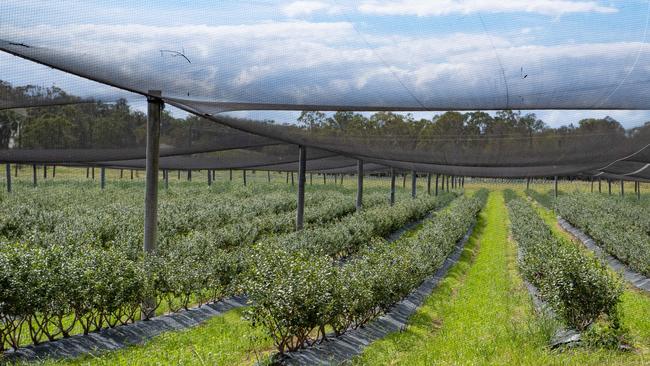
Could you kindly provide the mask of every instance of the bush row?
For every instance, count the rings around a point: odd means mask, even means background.
[[[376,233],[366,236],[362,245],[351,243],[350,247],[361,247],[344,262],[333,260],[331,254],[344,252],[345,243],[333,247],[326,243],[324,249],[318,249],[319,244],[295,244],[280,241],[271,244],[257,245],[251,254],[253,265],[249,266],[245,276],[245,290],[252,303],[245,316],[255,324],[263,326],[274,341],[280,353],[291,351],[321,340],[326,337],[329,328],[338,336],[351,328],[362,326],[383,312],[410,292],[435,271],[449,254],[455,244],[469,228],[487,195],[483,192],[474,198],[463,197],[453,201],[449,207],[424,224],[418,235],[390,242],[379,237],[391,224],[376,224]],[[370,223],[380,217],[365,217]],[[344,225],[340,228],[344,233],[351,228]],[[357,239],[353,235],[346,238],[353,241]],[[300,238],[305,243],[310,242],[305,238]]]
[[[219,228],[204,228],[200,225],[188,225],[193,230],[184,235],[178,232],[172,236],[162,237],[157,252],[144,261],[141,251],[141,240],[130,238],[126,235],[141,236],[141,217],[135,219],[131,211],[118,216],[129,203],[118,202],[104,211],[102,216],[92,216],[100,222],[85,221],[83,209],[76,213],[68,208],[71,222],[65,226],[56,224],[55,235],[40,232],[45,226],[31,227],[28,234],[14,240],[0,243],[0,348],[18,346],[67,336],[72,333],[81,331],[85,333],[106,327],[131,322],[139,318],[140,304],[144,298],[155,296],[159,303],[165,302],[168,309],[174,311],[191,304],[217,300],[235,292],[236,278],[246,264],[248,248],[262,233],[281,233],[293,230],[294,213],[280,214],[269,213],[244,222],[234,222]],[[322,224],[348,214],[355,209],[352,194],[316,192],[307,209],[316,219],[307,219],[308,227]],[[385,195],[369,194],[365,202],[368,207],[387,201]],[[277,200],[270,198],[268,206],[258,205],[258,212],[277,212]],[[239,204],[249,204],[252,198],[244,200]],[[210,205],[202,205],[202,210],[210,210]],[[253,199],[264,201],[263,194]],[[95,240],[102,236],[111,240]]]
[[[582,330],[603,317],[616,323],[617,317],[617,308],[623,289],[623,285],[618,275],[609,270],[606,265],[598,259],[588,255],[572,243],[556,237],[550,229],[529,204],[519,199],[513,199],[508,204],[512,235],[519,245],[520,253],[519,265],[524,277],[539,290],[541,296],[569,326]]]
[[[623,199],[609,197],[602,195],[579,193],[572,193],[558,197],[556,205],[557,213],[568,221],[588,234],[594,239],[609,253],[628,265],[635,270],[650,277],[650,210],[646,207]]]

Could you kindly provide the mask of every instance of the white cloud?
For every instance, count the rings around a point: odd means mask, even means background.
[[[308,16],[315,12],[324,11],[330,14],[334,14],[339,12],[342,10],[339,6],[324,2],[318,1],[295,1],[288,4],[283,7],[282,10],[284,14],[290,17]]]
[[[548,0],[442,0],[435,1],[427,0],[403,0],[388,2],[382,2],[370,0],[362,3],[358,8],[361,12],[379,15],[414,15],[422,17],[429,16],[440,16],[452,14],[467,14],[480,12],[491,13],[507,13],[518,12],[535,13],[552,16],[573,13],[595,12],[600,13],[614,13],[618,11],[615,7],[601,5],[594,1]]]

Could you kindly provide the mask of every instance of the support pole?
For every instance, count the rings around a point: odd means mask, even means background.
[[[42,168],[43,166],[43,178],[44,180],[47,179],[47,165],[43,165]]]
[[[233,180],[233,176],[232,169],[230,169],[229,172],[229,180],[231,181]]]
[[[193,170],[189,169],[187,171],[187,181],[191,182],[192,180],[192,171]]]
[[[169,171],[167,170],[163,170],[164,186],[166,190],[169,188]]]
[[[15,164],[14,171],[15,171],[14,176],[15,177],[17,178],[18,176],[18,172],[19,168],[18,164]]]
[[[267,171],[267,182],[270,183],[271,181],[271,176],[270,171]]]
[[[243,182],[244,186],[248,185],[247,184],[247,177],[245,168],[242,172]]]
[[[285,184],[287,184],[288,186],[289,182],[289,173],[287,170],[286,175]]]
[[[342,173],[341,172],[340,181],[340,185],[343,185],[344,174]]]
[[[95,180],[95,169],[93,166],[91,169],[91,176],[92,180]]]
[[[120,179],[123,179],[123,169],[120,169]]]
[[[556,199],[558,196],[558,177],[556,176],[554,176],[554,195]]]
[[[364,172],[363,161],[358,159],[357,164],[357,190],[356,203],[356,207],[357,211],[362,209],[363,195],[363,180]]]
[[[636,182],[637,186],[637,200],[640,200],[641,196],[641,189],[640,182]]]
[[[449,184],[450,186],[450,176],[447,176],[446,179],[446,189],[448,193],[450,189]]]
[[[323,174],[323,184],[326,185],[326,174],[325,173],[321,173]]]
[[[338,174],[335,173],[334,176],[335,181],[335,185],[338,185]]]
[[[105,167],[101,167],[100,170],[100,187],[102,190],[105,189],[106,177],[106,169]]]
[[[180,180],[181,178],[181,170],[179,170],[181,169],[177,170],[177,180]]]
[[[530,186],[530,178],[527,178],[526,181],[526,190],[529,190]]]
[[[624,197],[624,180],[622,180],[620,181],[621,197]]]
[[[406,174],[404,174],[402,175],[403,179],[403,189],[405,189],[406,179]]]
[[[10,193],[12,192],[12,182],[11,171],[11,167],[10,163],[7,163],[6,166],[6,178],[7,192]]]
[[[56,165],[53,165],[52,168],[52,178],[55,178],[56,174]]]
[[[432,174],[430,173],[428,173],[427,178],[427,194],[430,195],[431,195],[431,188]]]
[[[207,170],[207,174],[208,186],[210,187],[212,184],[212,172],[209,170]]]
[[[591,182],[589,183],[591,183],[590,192],[593,193],[594,191],[594,184],[593,177],[590,178]]]
[[[212,179],[214,183],[216,180],[216,170],[212,170],[211,173],[212,175]]]
[[[390,175],[391,173],[390,197],[390,205],[393,206],[395,202],[395,191],[396,193],[395,183],[396,179],[395,170],[394,168],[391,168]]]
[[[36,164],[33,164],[33,187],[36,187],[37,185],[37,168]]]
[[[608,181],[608,195],[611,195],[612,192],[611,187],[611,181],[610,179],[606,180]]]
[[[130,173],[130,180],[133,180],[134,178],[134,172],[131,168]],[[179,173],[180,175],[180,170]]]
[[[416,198],[417,192],[416,193],[417,187],[417,175],[416,171],[412,171],[412,175],[411,190],[412,190],[411,194],[412,198]]]
[[[435,196],[438,196],[439,184],[439,180],[440,174],[437,173],[436,175],[435,184]]]
[[[161,99],[149,97],[148,100],[148,115],[146,137],[146,167],[145,190],[145,208],[144,231],[144,247],[145,257],[151,254],[157,248],[157,231],[158,187],[159,153],[160,131],[160,122],[162,103]],[[155,315],[156,298],[148,298],[143,301],[142,308],[142,319],[148,319]],[[160,95],[160,91],[150,91],[149,95]]]
[[[291,182],[292,188],[295,184],[294,183],[294,172],[291,172]]]
[[[601,186],[601,180],[602,179],[598,178],[598,192],[601,193],[602,193]]]
[[[306,160],[306,148],[303,146],[299,146],[299,154],[298,177],[298,188],[297,207],[296,226],[296,230],[302,230],[303,228],[304,211],[305,191],[305,182]]]
[[[312,185],[313,183],[313,173],[310,173],[310,177],[309,175],[310,179],[309,184]]]

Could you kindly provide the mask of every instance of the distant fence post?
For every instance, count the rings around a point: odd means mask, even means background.
[[[105,167],[101,167],[100,170],[100,187],[102,190],[105,189],[106,177],[106,169]]]
[[[37,185],[37,168],[36,164],[33,164],[33,187],[36,187]]]
[[[435,196],[438,196],[439,184],[439,180],[440,174],[438,173],[436,173],[435,186]]]
[[[10,163],[7,163],[6,166],[6,178],[7,192],[10,193],[12,192],[12,182],[11,171],[11,167]]]
[[[412,198],[416,198],[417,192],[417,173],[414,169],[412,172],[411,193]]]
[[[395,178],[396,180],[395,169],[393,168],[391,168],[390,173],[391,178],[390,189],[390,205],[393,206],[395,202]]]
[[[299,153],[298,176],[298,188],[296,224],[296,230],[303,230],[304,211],[305,191],[305,181],[306,159],[306,146],[299,146]],[[293,178],[293,172],[292,175]]]
[[[246,169],[242,170],[243,184],[245,186],[247,185],[247,181],[246,170],[244,170]]]

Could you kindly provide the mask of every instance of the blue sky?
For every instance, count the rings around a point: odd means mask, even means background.
[[[548,0],[497,0],[297,1],[135,1],[63,0],[57,1],[3,0],[0,4],[0,38],[50,48],[58,60],[100,78],[112,78],[120,85],[144,91],[159,88],[167,95],[222,102],[411,106],[437,109],[443,106],[530,108],[551,125],[569,124],[587,116],[612,116],[630,127],[650,120],[650,113],[644,110],[606,111],[540,111],[539,106],[650,109],[650,50],[646,48],[649,7],[648,1]],[[77,94],[110,100],[124,93],[4,54],[0,56],[0,78],[16,84],[58,85]],[[160,49],[182,51],[193,61],[189,64]],[[135,103],[142,98],[127,94]],[[421,112],[417,116],[431,116],[431,112]]]

